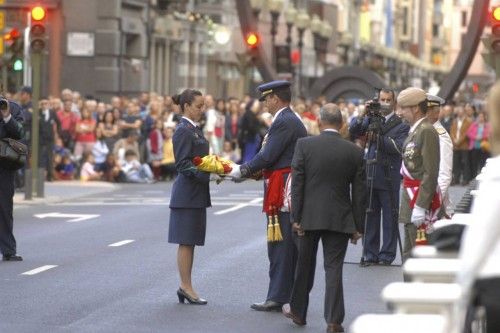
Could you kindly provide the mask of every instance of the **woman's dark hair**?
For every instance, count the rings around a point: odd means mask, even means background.
[[[225,104],[225,100],[223,99],[217,99],[216,103],[215,104],[215,108],[217,109],[219,104],[221,103],[223,104],[223,108],[222,110],[218,110],[218,111],[225,112],[226,110]]]
[[[172,96],[173,101],[175,104],[180,106],[182,112],[184,112],[184,105],[186,104],[191,105],[197,96],[202,96],[202,94],[200,91],[192,89],[186,89],[180,94],[179,94]]]
[[[105,112],[103,118],[102,117],[103,121],[101,122],[106,123],[106,117],[109,115],[107,114],[111,114],[113,121],[112,119],[112,124],[114,124],[116,120],[114,114],[113,110],[109,110]]]

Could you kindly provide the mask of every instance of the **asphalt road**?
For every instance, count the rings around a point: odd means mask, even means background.
[[[0,332],[297,332],[324,332],[326,325],[323,318],[324,277],[321,253],[318,259],[316,283],[311,295],[307,327],[298,328],[279,313],[261,313],[249,309],[251,303],[264,300],[267,289],[266,221],[260,207],[262,191],[261,183],[250,181],[241,184],[225,183],[211,186],[213,207],[208,210],[208,224],[206,246],[196,248],[193,278],[195,287],[199,294],[210,302],[207,306],[179,305],[176,294],[179,282],[176,267],[176,245],[167,244],[169,210],[168,206],[171,183],[159,183],[151,185],[125,185],[107,192],[75,198],[75,189],[68,188],[67,198],[56,202],[33,205],[19,205],[15,210],[15,231],[19,252],[26,260],[15,263],[0,262]],[[358,264],[362,246],[350,246],[344,268],[344,282],[346,306],[345,328],[360,314],[387,312],[379,297],[381,289],[389,282],[402,280],[401,268],[397,266],[360,268]],[[464,189],[454,188],[451,196],[459,198]]]

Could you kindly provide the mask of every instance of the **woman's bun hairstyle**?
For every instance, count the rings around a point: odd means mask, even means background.
[[[173,99],[174,104],[179,105],[180,105],[180,103],[181,95],[179,94],[174,95],[172,97],[172,101]]]

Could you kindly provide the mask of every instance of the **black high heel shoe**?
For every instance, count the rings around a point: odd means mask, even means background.
[[[208,303],[207,300],[206,300],[199,298],[194,298],[192,297],[183,290],[184,289],[179,288],[177,291],[177,295],[179,300],[179,303],[184,303],[184,300],[187,300],[189,304],[201,305],[205,305]]]

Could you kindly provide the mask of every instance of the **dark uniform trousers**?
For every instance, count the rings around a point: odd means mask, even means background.
[[[290,214],[285,212],[279,212],[278,217],[283,239],[282,241],[276,242],[268,242],[268,256],[270,264],[269,273],[270,280],[269,285],[267,298],[265,299],[281,303],[289,303],[291,291],[292,290],[297,259],[297,249],[293,239],[292,226],[290,222]]]
[[[325,276],[326,286],[325,284],[324,317],[327,323],[342,323],[344,319],[345,313],[343,293],[343,285],[342,278],[343,266],[348,244],[349,234],[325,230],[305,231],[305,236],[296,236],[296,240],[299,251],[296,274],[296,280],[292,294],[290,306],[299,317],[305,321],[307,312],[310,291],[313,289],[316,264],[316,259],[319,241],[321,238],[323,249]]]
[[[16,254],[16,242],[13,233],[13,204],[15,171],[12,171],[0,168],[0,250],[4,256],[7,255],[12,255]]]
[[[391,262],[395,259],[397,247],[397,237],[398,227],[397,218],[393,213],[395,208],[397,212],[399,205],[399,188],[393,191],[392,195],[388,190],[373,189],[372,198],[372,212],[368,214],[365,243],[365,250],[366,260],[375,262],[382,260]],[[382,212],[383,245],[380,249],[380,232],[381,210]]]

